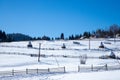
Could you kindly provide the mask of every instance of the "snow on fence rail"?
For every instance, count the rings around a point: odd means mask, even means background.
[[[32,74],[45,73],[64,73],[65,71],[65,67],[57,67],[59,68],[55,68],[41,69],[30,69],[20,70],[16,70],[14,69],[10,71],[0,71],[0,76],[10,76],[19,75]]]

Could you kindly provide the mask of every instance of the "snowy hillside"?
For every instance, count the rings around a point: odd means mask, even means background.
[[[95,65],[99,66],[107,64],[109,66],[114,65],[120,65],[119,62],[119,60],[113,59],[99,59],[100,56],[106,55],[110,55],[111,50],[113,50],[116,56],[120,57],[120,42],[116,41],[115,43],[113,40],[114,39],[109,40],[103,39],[95,39],[97,40],[92,39],[91,41],[87,40],[65,41],[62,40],[58,41],[32,41],[33,48],[28,48],[27,46],[29,42],[30,41],[16,42],[4,43],[0,43],[0,71],[10,71],[13,69],[18,70],[27,69],[25,68],[33,69],[37,69],[37,68],[41,69],[54,68],[61,67],[65,67],[67,73],[57,74],[59,73],[49,74],[43,74],[35,75],[37,74],[31,75],[26,75],[6,77],[0,76],[1,80],[31,80],[29,79],[36,80],[44,80],[42,79],[49,80],[77,80],[81,79],[86,80],[95,80],[97,79],[96,78],[100,78],[96,80],[106,80],[106,79],[113,80],[118,80],[120,79],[119,75],[113,75],[113,77],[112,79],[109,75],[115,74],[119,74],[120,72],[120,70],[112,71],[88,72],[84,72],[80,73],[76,71],[78,71],[78,65],[83,66],[88,66]],[[80,64],[80,56],[85,54],[88,57],[86,61],[86,64]],[[38,62],[38,57],[36,56],[31,57],[31,55],[38,55],[39,51],[39,43],[41,43],[41,49],[40,51],[41,55],[40,62]],[[105,48],[103,49],[99,48],[101,42],[104,44]],[[67,48],[63,49],[61,48],[64,43],[66,47]],[[97,74],[95,78],[93,78],[93,76],[91,76],[95,74]],[[104,75],[105,72],[106,74],[106,76],[104,77],[100,77]]]

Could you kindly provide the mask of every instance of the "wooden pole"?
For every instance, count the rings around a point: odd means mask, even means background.
[[[91,71],[93,71],[93,63],[91,66]]]
[[[89,51],[91,46],[90,41],[90,30],[89,32]]]
[[[37,67],[37,74],[39,73],[38,70],[39,71]]]
[[[39,43],[39,51],[38,58],[38,62],[40,62],[40,55],[41,43]]]
[[[89,39],[89,51],[90,49],[90,37]]]
[[[116,42],[115,37],[116,39],[116,35],[114,33],[114,44]]]
[[[12,71],[12,75],[14,76],[14,68]]]
[[[65,67],[64,65],[64,74],[66,72]]]
[[[48,67],[48,72],[50,72],[50,69]]]
[[[78,72],[80,72],[80,66],[78,66]]]
[[[26,74],[28,74],[28,69],[26,67]]]
[[[105,66],[106,70],[108,70],[108,65],[106,63]]]

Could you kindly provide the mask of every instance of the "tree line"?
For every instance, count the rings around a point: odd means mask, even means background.
[[[79,35],[77,34],[78,35],[73,35],[69,36],[69,40],[83,39],[92,37],[95,38],[114,38],[118,36],[119,38],[120,36],[120,26],[116,24],[114,24],[110,26],[106,29],[98,29],[94,31],[90,32],[85,31],[84,33]]]
[[[0,42],[6,42],[17,41],[21,41],[36,40],[76,40],[88,38],[92,37],[97,38],[113,38],[117,36],[120,36],[120,26],[116,24],[114,24],[108,27],[110,28],[107,29],[98,29],[94,31],[90,32],[85,31],[83,34],[79,34],[73,35],[73,34],[68,37],[65,37],[64,34],[65,33],[61,33],[59,37],[52,38],[54,37],[50,38],[49,36],[45,36],[45,35],[41,37],[31,37],[31,36],[19,33],[6,34],[6,32],[1,30],[0,31]]]

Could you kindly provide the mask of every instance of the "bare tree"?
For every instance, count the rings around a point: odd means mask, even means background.
[[[118,25],[114,24],[112,26],[111,25],[109,30],[112,37],[113,35],[114,41],[115,42],[116,42],[115,37],[116,39],[116,34],[119,33],[120,28],[119,27]]]
[[[110,33],[112,33],[113,38],[119,31],[120,27],[118,25],[114,24],[112,25],[111,25],[109,29]]]

